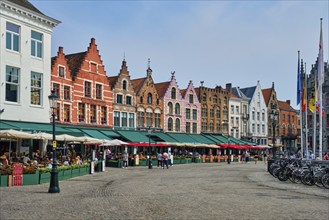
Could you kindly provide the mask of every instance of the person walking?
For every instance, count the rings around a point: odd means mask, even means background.
[[[162,167],[164,170],[164,166],[166,166],[168,170],[169,166],[168,168],[168,153],[164,152],[163,155],[163,165]]]
[[[263,155],[264,161],[264,163],[267,164],[267,153],[265,151]]]
[[[126,150],[125,150],[123,154],[123,167],[121,168],[127,168],[128,166],[128,154]]]
[[[163,163],[162,159],[163,160],[161,152],[158,152],[157,155],[157,165],[158,169],[160,165],[161,168],[163,166],[162,161]]]
[[[258,158],[258,154],[257,152],[254,156],[255,165],[256,163],[257,165]]]
[[[171,158],[172,156],[171,151],[168,151],[168,165],[171,166],[172,166],[172,162]]]

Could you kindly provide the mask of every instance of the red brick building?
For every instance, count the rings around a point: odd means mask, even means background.
[[[52,58],[51,77],[51,88],[58,95],[59,99],[56,117],[58,123],[76,124],[83,125],[96,126],[113,127],[112,93],[106,73],[94,38],[92,38],[87,51],[74,54],[65,55],[62,47],[60,47],[57,56]]]

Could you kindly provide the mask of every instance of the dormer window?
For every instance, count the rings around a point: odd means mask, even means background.
[[[65,76],[65,68],[63,66],[59,66],[58,69],[58,76],[64,78]]]
[[[150,93],[148,93],[148,96],[147,100],[148,104],[152,104],[152,94]]]
[[[127,90],[127,81],[125,80],[123,80],[122,84],[122,88],[123,90]]]
[[[176,88],[172,88],[171,93],[171,99],[176,99]]]
[[[95,73],[99,72],[97,70],[97,64],[95,63],[90,63],[90,72]]]

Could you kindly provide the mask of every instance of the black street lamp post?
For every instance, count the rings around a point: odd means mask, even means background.
[[[228,146],[227,151],[228,149],[228,154],[227,163],[230,164],[231,163],[231,159],[230,148],[230,137],[228,137]]]
[[[273,132],[272,130],[273,136],[272,142],[273,146],[273,157],[276,158],[276,150],[275,143],[276,145],[275,131],[277,124],[278,117],[278,113],[276,109],[274,103],[272,106],[272,110],[270,114],[270,115],[272,122],[272,126]]]
[[[148,164],[148,168],[151,169],[152,169],[152,155],[150,138],[152,131],[151,126],[150,126],[148,131],[149,145],[149,153],[148,157],[149,159]]]
[[[56,154],[56,145],[55,126],[55,110],[57,107],[58,96],[56,95],[54,91],[52,91],[51,95],[48,96],[49,101],[51,110],[52,110],[52,126],[53,138],[52,142],[53,150],[53,159],[52,168],[50,172],[51,174],[50,178],[50,182],[49,193],[59,193],[60,191],[58,177],[57,163]]]

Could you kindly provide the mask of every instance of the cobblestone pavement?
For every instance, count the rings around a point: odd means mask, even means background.
[[[49,184],[18,187],[6,187],[0,189],[0,219],[92,219],[277,219],[328,219],[329,213],[329,190],[285,182],[283,183],[269,175],[266,171],[266,166],[262,163],[237,164],[214,163],[210,164],[192,164],[176,165],[168,169],[161,169],[155,168],[151,170],[144,167],[131,167],[127,169],[107,168],[106,172],[74,178],[60,182],[61,193],[57,194],[48,194]]]

